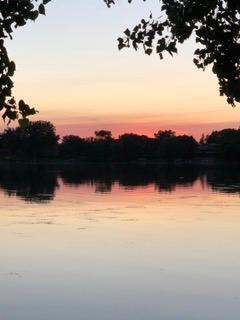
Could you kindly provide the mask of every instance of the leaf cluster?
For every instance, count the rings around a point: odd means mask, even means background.
[[[28,122],[28,116],[35,114],[37,111],[33,108],[29,107],[22,99],[18,104],[12,95],[13,83],[12,77],[13,77],[16,69],[16,65],[9,57],[5,43],[6,38],[12,39],[12,34],[16,28],[24,26],[29,21],[35,21],[39,15],[45,15],[45,5],[52,0],[0,0],[0,109],[3,113],[2,117],[10,123],[13,120],[18,119],[20,125],[26,125]]]
[[[161,17],[154,19],[152,13],[148,19],[142,19],[136,26],[131,29],[126,29],[123,36],[117,40],[119,49],[132,47],[136,50],[141,46],[144,50],[146,54],[150,55],[154,52],[158,54],[161,60],[165,52],[171,55],[178,52],[178,45],[186,41],[191,36],[195,37],[198,47],[194,54],[194,62],[197,67],[204,70],[207,66],[211,65],[213,73],[218,77],[220,96],[227,96],[227,102],[234,107],[236,102],[240,102],[240,0],[160,0],[160,7]],[[109,7],[116,2],[113,0],[103,0]],[[127,0],[130,4],[132,0]]]

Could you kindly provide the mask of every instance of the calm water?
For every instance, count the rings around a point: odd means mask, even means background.
[[[198,170],[193,168],[111,167],[100,168],[94,167],[67,167],[63,168],[29,167],[15,167],[0,168],[0,230],[1,234],[0,247],[1,262],[0,267],[0,320],[9,320],[191,320],[239,320],[240,306],[240,175],[238,168],[220,168],[205,170]]]

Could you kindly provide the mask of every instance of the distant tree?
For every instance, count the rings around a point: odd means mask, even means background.
[[[64,136],[60,145],[60,156],[65,157],[77,157],[83,155],[86,143],[84,139],[83,139],[78,136],[72,135],[67,135],[69,136]]]
[[[169,137],[167,138],[158,140],[158,148],[157,157],[164,160],[171,161],[176,160],[174,159],[178,158],[178,150],[176,141],[175,137]]]
[[[112,139],[112,135],[111,131],[105,130],[98,130],[100,131],[95,131],[95,135],[97,139],[110,140]]]
[[[26,151],[32,156],[36,158],[44,156],[51,156],[56,152],[56,148],[59,137],[56,133],[56,129],[52,123],[47,121],[34,121],[36,122],[31,122],[25,128],[21,128],[24,133],[24,138],[26,142]]]
[[[88,150],[90,155],[91,161],[102,161],[102,162],[111,160],[112,159],[113,151],[115,143],[115,140],[113,139],[111,131],[105,130],[98,130],[100,131],[95,131],[95,137],[92,142],[89,146]]]
[[[197,141],[191,136],[183,135],[179,136],[178,135],[175,139],[175,147],[177,151],[176,152],[176,157],[180,159],[185,159],[185,160],[193,158],[196,152],[198,145]]]
[[[189,159],[193,158],[195,152],[198,145],[197,141],[191,136],[184,135],[178,136],[177,137],[175,132],[171,130],[159,130],[158,132],[154,134],[154,135],[158,142],[158,156],[161,158],[169,160],[169,161],[177,159]]]
[[[20,125],[25,126],[28,122],[28,116],[36,114],[36,109],[29,107],[22,99],[18,104],[12,95],[13,83],[12,78],[15,72],[16,67],[14,62],[9,58],[5,43],[6,38],[12,39],[12,34],[14,29],[25,25],[30,20],[34,21],[38,18],[39,14],[45,15],[45,5],[52,0],[0,0],[0,14],[1,18],[0,29],[0,108],[3,112],[2,116],[4,120],[7,119],[9,121],[18,119]]]
[[[215,144],[219,147],[220,155],[223,158],[227,160],[240,160],[240,129],[223,129],[225,130],[218,131],[214,131],[208,136],[206,140],[207,144]]]
[[[23,150],[21,150],[22,138],[22,133],[20,129],[18,128],[15,129],[9,128],[4,131],[4,132],[0,134],[0,149],[2,154],[8,157],[21,156],[23,152]]]
[[[143,19],[134,28],[125,30],[124,36],[118,39],[118,47],[120,49],[132,46],[136,51],[141,45],[147,55],[151,55],[154,51],[162,59],[165,52],[171,55],[178,52],[178,45],[183,43],[192,36],[199,46],[194,53],[194,62],[198,68],[205,69],[208,65],[212,65],[212,71],[218,77],[220,96],[225,95],[229,104],[234,106],[236,102],[240,102],[240,34],[239,30],[240,16],[240,0],[200,0],[196,1],[186,0],[161,0],[159,9],[160,13],[159,18],[154,19],[151,13],[148,19]],[[103,0],[109,7],[117,1],[114,0]],[[132,0],[127,0],[130,4]]]
[[[30,122],[26,127],[19,127],[15,129],[8,128],[4,133],[0,134],[0,155],[12,158],[37,159],[56,155],[63,159],[88,160],[91,162],[107,162],[111,161],[115,162],[124,161],[149,160],[155,160],[160,159],[170,161],[177,159],[190,159],[194,157],[198,144],[194,138],[186,135],[178,136],[171,130],[159,131],[155,138],[151,138],[144,135],[140,135],[131,133],[127,133],[120,135],[118,139],[103,138],[97,139],[83,139],[78,136],[70,135],[64,137],[59,145],[58,143],[59,137],[56,133],[54,127],[51,123],[43,121]]]
[[[148,145],[149,139],[147,136],[143,135],[139,135],[131,133],[125,133],[127,134],[120,135],[119,138],[119,145],[121,149],[120,153],[125,160],[135,160],[139,158],[144,158],[148,157]]]
[[[201,146],[202,145],[206,144],[207,138],[208,137],[204,135],[206,134],[202,134],[199,142]]]
[[[60,137],[56,134],[55,126],[49,122],[45,121],[38,121],[34,122],[29,122],[28,126],[22,127],[18,127],[15,129],[7,129],[0,137],[0,144],[3,150],[7,150],[8,155],[11,156],[16,157],[20,156],[24,158],[30,158],[37,159],[39,158],[53,156],[56,152],[57,143]]]
[[[159,140],[163,140],[175,137],[176,135],[176,133],[174,131],[170,130],[159,130],[158,132],[154,134],[155,138]]]

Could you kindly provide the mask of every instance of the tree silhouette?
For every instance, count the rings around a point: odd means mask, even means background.
[[[81,156],[85,150],[86,141],[78,136],[72,135],[67,135],[69,136],[64,136],[60,145],[60,156],[64,157],[68,156],[66,157],[75,158]]]
[[[105,130],[98,130],[100,131],[95,131],[95,134],[96,138],[106,140],[110,140],[112,139],[112,135],[111,131]]]
[[[50,155],[54,153],[56,148],[59,137],[56,133],[56,129],[52,123],[47,121],[36,121],[34,122],[30,122],[26,128],[20,128],[23,132],[24,138],[26,142],[26,152],[34,158],[45,157]]]
[[[141,45],[146,54],[150,55],[154,52],[158,54],[161,60],[165,51],[171,55],[178,52],[177,46],[192,36],[195,37],[195,41],[199,44],[199,48],[194,52],[194,62],[198,68],[205,69],[208,65],[212,65],[212,71],[218,77],[220,96],[226,95],[228,104],[235,106],[235,102],[240,102],[240,34],[239,30],[240,16],[240,0],[200,0],[196,1],[184,0],[160,0],[160,6],[161,16],[155,20],[151,13],[148,19],[142,19],[134,28],[125,30],[124,36],[118,39],[118,43],[119,49],[131,47],[137,50]],[[115,4],[116,0],[103,0],[109,6]],[[132,0],[127,0],[130,4]]]
[[[134,160],[145,157],[148,158],[149,154],[154,152],[151,152],[151,139],[144,135],[140,135],[131,133],[126,133],[124,134],[119,136],[119,142],[120,154],[122,154],[123,158],[129,161]]]
[[[225,160],[232,160],[239,161],[240,159],[240,129],[224,129],[220,131],[214,131],[209,135],[206,138],[206,144],[216,144],[216,145],[219,149],[220,156]]]
[[[29,158],[35,160],[45,157],[49,157],[55,155],[58,141],[59,137],[56,133],[55,128],[52,123],[45,121],[38,121],[34,122],[30,122],[26,127],[18,127],[14,129],[9,128],[3,132],[0,136],[0,145],[7,155],[14,158]]]
[[[12,78],[15,72],[16,67],[14,62],[9,58],[5,43],[5,39],[8,38],[12,39],[12,34],[14,29],[25,25],[29,20],[34,21],[38,18],[39,14],[45,15],[45,5],[52,0],[0,0],[0,108],[3,112],[2,116],[4,120],[7,119],[8,123],[12,120],[18,119],[20,125],[25,126],[29,121],[27,116],[34,115],[36,112],[35,108],[32,108],[22,100],[18,104],[12,95],[13,83]]]
[[[161,141],[163,141],[163,140],[175,137],[175,132],[171,130],[159,130],[158,132],[154,134],[155,138]]]

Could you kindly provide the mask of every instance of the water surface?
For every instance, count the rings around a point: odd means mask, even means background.
[[[0,320],[80,320],[182,320],[238,320],[240,311],[240,179],[237,168],[217,168],[213,169],[144,167],[101,167],[94,166],[76,167],[68,166],[60,168],[40,166],[9,166],[0,169],[0,230],[1,234],[0,249],[1,258],[0,271]]]

